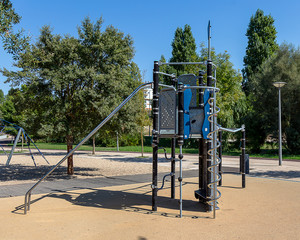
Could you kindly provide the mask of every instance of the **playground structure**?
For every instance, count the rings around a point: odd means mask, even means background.
[[[216,66],[211,62],[210,45],[210,23],[208,29],[208,60],[205,62],[173,62],[165,63],[154,61],[153,78],[153,82],[142,84],[137,88],[92,131],[76,146],[68,153],[46,174],[35,184],[29,189],[25,195],[24,210],[25,215],[30,208],[31,196],[33,190],[59,166],[81,146],[87,141],[108,121],[140,90],[151,86],[153,90],[153,101],[152,105],[153,117],[152,145],[153,149],[152,158],[152,211],[157,211],[158,191],[163,188],[166,177],[171,176],[171,198],[175,199],[175,154],[176,140],[179,147],[179,175],[178,179],[179,183],[179,206],[180,212],[179,217],[182,217],[183,204],[182,203],[182,184],[183,176],[182,167],[183,151],[182,151],[184,140],[191,138],[198,139],[199,143],[199,187],[195,192],[195,198],[204,205],[207,211],[213,211],[213,218],[215,218],[218,207],[218,200],[221,194],[216,185],[222,185],[222,176],[221,161],[222,155],[220,149],[221,145],[222,131],[237,132],[242,131],[242,152],[240,160],[240,171],[242,175],[242,187],[246,187],[246,181],[245,177],[248,159],[245,153],[245,126],[235,129],[223,128],[217,122],[217,115],[220,110],[216,104],[216,95],[219,90],[216,86]],[[158,188],[158,160],[159,138],[171,138],[171,158],[167,158],[165,151],[165,156],[171,163],[171,172],[163,177],[162,182],[162,186]],[[187,74],[176,77],[174,74],[168,74],[159,71],[160,65],[197,65],[206,68],[206,72],[200,70],[198,76],[191,74]],[[171,78],[173,85],[166,85],[159,82],[159,75],[164,75]],[[205,83],[204,78],[205,73],[207,78]]]
[[[32,143],[47,163],[50,164],[44,155],[25,131],[23,128],[15,124],[10,122],[3,119],[0,119],[0,129],[1,127],[0,133],[6,133],[4,132],[8,130],[12,130],[12,129],[17,131],[17,134],[14,140],[14,142],[9,154],[7,153],[2,145],[0,145],[4,153],[7,157],[6,165],[9,165],[11,161],[13,154],[15,151],[17,144],[21,137],[22,143],[22,150],[23,148],[23,139],[24,139],[29,151],[29,153],[35,166],[36,166],[36,162],[33,154],[30,147],[30,143]]]

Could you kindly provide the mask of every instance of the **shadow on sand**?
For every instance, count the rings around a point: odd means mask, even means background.
[[[35,167],[33,166],[11,165],[8,166],[4,165],[0,165],[0,181],[3,182],[7,181],[26,180],[38,180],[50,170],[54,166],[39,166]],[[86,176],[84,177],[93,176],[97,177],[102,176],[93,172],[97,172],[100,169],[93,168],[74,167],[75,175],[71,176],[67,174],[67,168],[62,166],[56,169],[47,179],[47,181],[57,180],[70,179],[77,178],[77,176]]]
[[[73,204],[86,207],[110,209],[115,210],[121,210],[146,214],[150,214],[161,215],[167,217],[178,217],[179,211],[179,203],[178,199],[173,199],[163,196],[158,196],[157,200],[157,204],[159,211],[155,212],[151,210],[152,197],[149,193],[149,184],[131,188],[120,191],[89,188],[90,192],[86,193],[81,193],[57,190],[58,193],[51,193],[31,201],[31,205],[45,198],[52,198],[63,199]],[[193,216],[193,212],[206,212],[204,204],[199,203],[195,198],[195,201],[183,199],[183,203],[185,216],[196,218],[200,217]],[[16,214],[23,214],[24,205],[19,206],[12,212]],[[162,211],[173,210],[178,210],[178,213],[167,213]],[[137,191],[140,193],[135,193],[130,191]],[[79,190],[83,188],[76,188]]]

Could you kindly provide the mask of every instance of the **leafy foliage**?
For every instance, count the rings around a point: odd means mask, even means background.
[[[253,96],[251,103],[253,107],[250,113],[251,122],[248,123],[251,124],[249,135],[250,139],[256,143],[254,146],[258,148],[264,141],[267,136],[278,138],[278,91],[273,85],[274,82],[283,81],[288,83],[281,89],[282,113],[282,127],[285,146],[290,152],[295,154],[300,152],[300,119],[299,121],[300,112],[300,50],[291,45],[282,44],[277,52],[262,65],[254,76],[252,85],[255,90],[255,99]]]
[[[274,24],[274,18],[270,15],[265,16],[262,10],[258,9],[255,14],[255,15],[251,17],[249,25],[246,34],[248,38],[248,44],[246,50],[246,55],[244,58],[244,64],[245,68],[242,70],[244,79],[243,84],[244,89],[247,95],[253,90],[251,86],[252,78],[253,74],[255,74],[262,63],[272,55],[278,48],[276,41],[276,30]]]
[[[133,91],[140,83],[139,68],[131,61],[134,55],[133,42],[130,36],[123,33],[111,25],[102,31],[103,21],[101,17],[95,24],[87,17],[78,28],[78,38],[53,34],[49,26],[44,26],[37,42],[21,54],[15,65],[20,71],[9,71],[3,68],[2,72],[13,86],[22,86],[14,92],[14,98],[19,111],[26,115],[26,125],[36,132],[36,136],[57,138],[66,137],[70,142],[77,141],[84,136],[97,125]],[[109,123],[104,126],[101,132],[101,137],[109,137],[116,131],[123,133],[131,133],[136,131],[137,127],[136,118],[141,110],[135,99],[127,104],[124,108],[119,111],[117,118],[113,118]]]
[[[14,59],[16,59],[17,58],[19,53],[23,51],[28,46],[30,38],[24,34],[24,30],[22,29],[16,32],[13,29],[14,25],[18,24],[20,22],[21,18],[15,11],[10,0],[3,0],[1,1],[0,2],[0,37],[3,43],[4,48],[8,53],[13,54]]]

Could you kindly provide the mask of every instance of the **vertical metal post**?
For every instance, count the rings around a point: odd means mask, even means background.
[[[219,153],[219,157],[220,161],[219,166],[219,176],[220,174],[219,186],[222,186],[222,132],[223,131],[219,130],[219,139],[220,145],[218,153]]]
[[[159,93],[158,89],[159,83],[159,74],[158,76],[159,68],[158,61],[154,61],[153,78],[153,101],[152,105],[153,117],[153,129],[152,133],[153,137],[152,143],[153,151],[153,162],[152,183],[152,209],[153,211],[157,211],[157,180],[158,160],[158,124],[159,104]]]
[[[171,141],[171,173],[172,171],[171,180],[171,198],[174,199],[175,199],[175,161],[176,155],[175,151],[176,147],[176,139],[174,136]],[[172,78],[173,84],[173,86],[176,87],[176,81],[175,77]]]
[[[9,165],[14,151],[17,145],[17,143],[19,139],[22,132],[22,128],[19,128],[19,130],[16,137],[12,148],[9,156],[7,160],[6,165]]]
[[[207,181],[206,190],[207,188],[206,194],[207,198],[212,198],[212,192],[208,185],[213,182],[212,175],[210,171],[208,171],[212,164],[212,159],[208,152],[212,147],[212,143],[211,140],[208,140],[207,143],[207,170],[206,168],[207,176]],[[209,59],[207,62],[207,86],[209,86],[211,87],[213,82],[212,78],[212,61]],[[212,211],[213,210],[213,206],[212,205],[208,205],[208,211]],[[213,127],[213,123],[211,123],[209,129],[210,127],[209,132],[211,132]],[[213,94],[214,93],[210,92],[210,98],[213,98]],[[212,112],[212,109],[211,110]]]
[[[178,180],[180,183],[180,201],[179,199],[180,207],[180,217],[182,217],[182,179],[183,181],[182,172],[182,161],[183,157],[182,150],[182,146],[184,142],[184,98],[183,93],[184,93],[183,89],[183,85],[182,83],[178,83],[178,143],[180,150],[179,158],[180,162],[180,171]]]
[[[279,98],[278,96],[279,100],[279,166],[283,165],[282,164],[282,136],[281,121],[281,87],[277,88],[279,89]]]
[[[171,173],[172,171],[171,180],[171,198],[174,199],[175,199],[175,152],[176,142],[176,138],[172,138],[171,141]]]
[[[242,129],[242,188],[245,188],[246,186],[246,176],[245,174],[246,170],[245,172],[246,165],[245,161],[246,161],[245,155],[246,141],[245,127],[243,124]]]
[[[206,152],[205,154],[204,151],[204,145],[206,144],[204,139],[203,136],[200,140],[199,138],[199,153],[198,151],[199,157],[199,179],[199,191],[204,188],[204,179],[203,179],[205,175],[203,173],[204,165],[206,166],[206,164],[204,164],[204,161],[206,162],[206,157],[204,160],[204,155],[206,156]],[[199,89],[199,108],[203,110],[204,110],[204,91],[203,89]],[[203,78],[204,72],[205,71],[199,71],[199,86],[203,86],[204,84]],[[199,199],[200,201],[200,198]]]

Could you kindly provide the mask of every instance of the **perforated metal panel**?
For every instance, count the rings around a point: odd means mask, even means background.
[[[178,82],[182,82],[184,85],[195,86],[197,85],[197,77],[193,74],[185,74],[178,77]],[[190,103],[190,107],[197,107],[197,91],[196,89],[192,89],[192,98]]]
[[[164,89],[160,92],[159,101],[159,131],[160,137],[167,137],[171,135],[175,135],[177,127],[176,124],[177,113],[176,112],[176,94],[174,90],[172,89]]]

